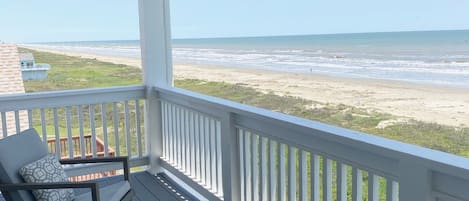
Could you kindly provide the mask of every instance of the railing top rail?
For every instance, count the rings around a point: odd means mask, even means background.
[[[276,112],[223,99],[209,96],[186,90],[177,88],[165,87],[155,87],[159,99],[178,104],[197,110],[204,109],[211,109],[214,114],[224,112],[233,113],[239,119],[247,118],[252,121],[260,122],[291,131],[291,133],[298,133],[302,136],[308,136],[304,139],[315,139],[342,145],[381,157],[389,159],[397,164],[402,159],[406,159],[413,160],[429,168],[469,179],[469,159],[451,154],[422,147],[380,137],[343,128]],[[271,136],[289,142],[294,141],[295,135],[282,136],[279,134],[271,134],[277,136]],[[393,175],[397,175],[397,172],[386,172],[386,174]]]
[[[58,91],[40,92],[18,94],[0,95],[0,111],[5,111],[22,110],[38,108],[44,108],[75,105],[92,104],[100,103],[145,98],[145,85],[131,85],[129,86],[108,87],[102,88],[79,89]]]

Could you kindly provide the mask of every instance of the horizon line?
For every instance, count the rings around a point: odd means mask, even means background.
[[[371,34],[394,33],[400,33],[423,32],[432,32],[455,31],[469,31],[469,29],[443,29],[439,30],[415,30],[407,31],[409,30],[401,31],[387,31],[365,32],[344,32],[330,33],[308,34],[294,34],[288,35],[284,34],[280,35],[255,35],[249,36],[250,35],[241,36],[237,36],[215,37],[205,37],[183,38],[173,38],[170,40],[196,40],[219,39],[229,39],[252,38],[278,37],[302,36],[311,36],[334,35],[342,35],[365,34]],[[14,44],[31,44],[52,43],[68,43],[89,42],[93,42],[116,41],[140,41],[140,39],[107,39],[103,40],[83,40],[59,41],[37,42],[18,42]],[[11,42],[1,41],[0,42],[10,43]]]

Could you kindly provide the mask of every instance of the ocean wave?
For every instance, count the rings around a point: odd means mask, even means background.
[[[363,77],[383,79],[402,80],[413,82],[428,82],[436,84],[453,85],[458,85],[469,82],[469,56],[459,52],[439,54],[429,54],[410,52],[403,52],[390,54],[379,52],[359,52],[336,49],[274,49],[262,48],[258,49],[252,48],[241,49],[231,48],[199,48],[177,47],[173,49],[173,59],[177,62],[191,62],[203,64],[216,64],[283,71],[305,73],[318,73],[350,77]],[[102,55],[132,57],[140,57],[140,47],[136,45],[118,44],[78,45],[54,45],[34,44],[29,46],[33,47]]]

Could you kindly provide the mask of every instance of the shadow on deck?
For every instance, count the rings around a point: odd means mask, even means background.
[[[166,175],[162,173],[157,175],[152,175],[147,172],[140,172],[136,173],[131,173],[131,185],[134,191],[134,196],[133,201],[175,201],[198,200],[178,185]],[[102,186],[107,186],[122,180],[124,178],[121,176],[116,176],[112,177],[104,178],[96,180]],[[4,198],[0,195],[0,201],[4,201]]]

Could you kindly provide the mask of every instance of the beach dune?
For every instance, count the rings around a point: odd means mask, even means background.
[[[325,104],[343,104],[380,112],[388,113],[399,117],[459,127],[469,127],[469,89],[455,88],[385,80],[341,78],[315,74],[303,74],[244,68],[221,66],[184,63],[174,63],[174,79],[196,79],[245,85],[266,92],[271,92],[281,95],[289,95],[311,100]],[[55,53],[94,59],[119,64],[141,67],[140,59],[81,53],[77,52],[68,52],[27,46],[27,48]]]

